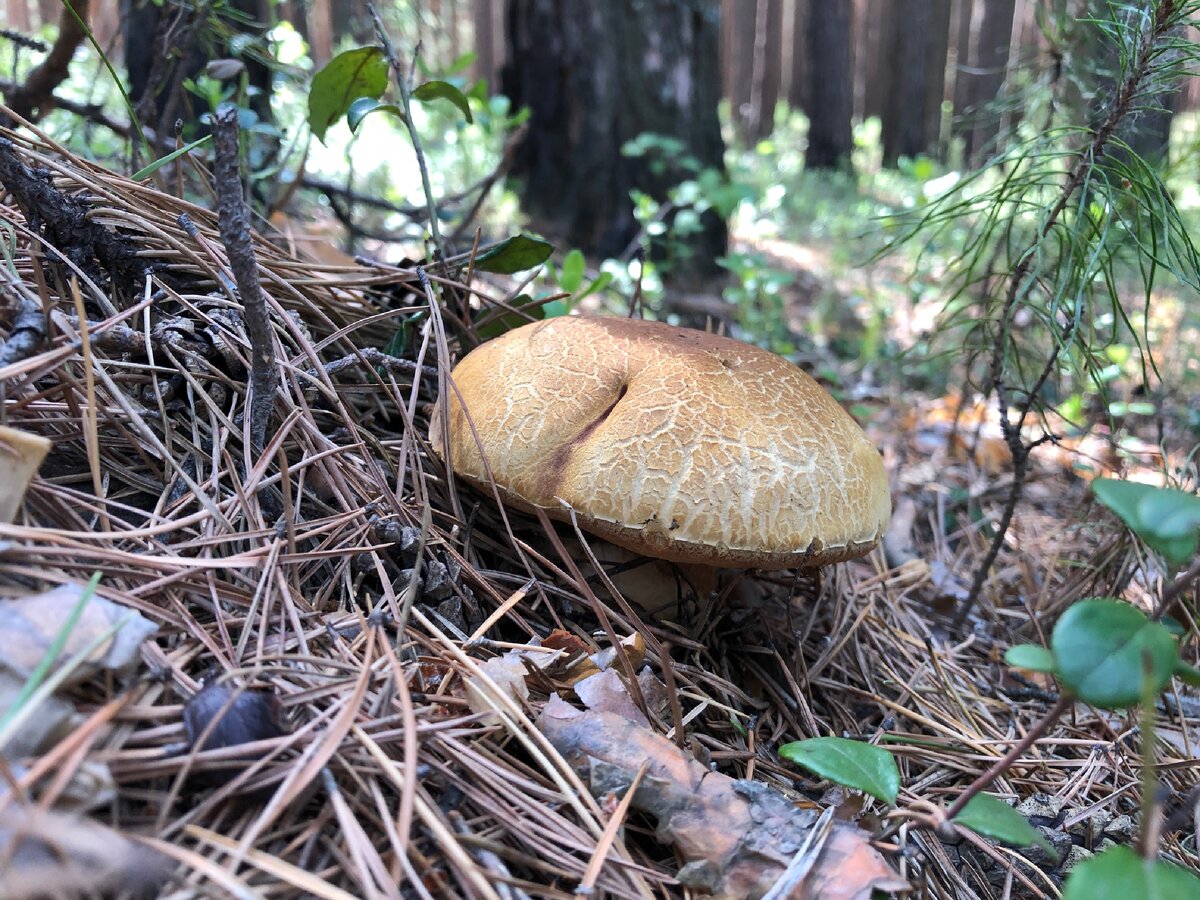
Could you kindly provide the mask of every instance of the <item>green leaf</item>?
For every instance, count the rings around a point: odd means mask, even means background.
[[[563,260],[561,273],[559,277],[559,286],[565,291],[572,293],[577,292],[582,284],[586,263],[583,253],[577,249],[572,249]]]
[[[1061,617],[1055,627],[1051,641],[1058,676],[1064,685],[1084,701],[1103,708],[1118,709],[1137,703],[1142,697],[1144,674],[1151,679],[1146,688],[1157,695],[1168,683],[1178,664],[1177,642],[1165,626],[1149,620],[1144,613],[1132,606],[1115,600],[1094,598],[1077,602]],[[1143,656],[1149,660],[1149,672],[1143,672]]]
[[[530,319],[541,320],[545,318],[546,312],[542,304],[535,304],[533,299],[529,295],[521,294],[509,304],[522,313],[505,311],[499,315],[490,319],[476,329],[477,336],[482,340],[489,340],[506,332],[530,323]]]
[[[836,737],[819,737],[786,744],[778,749],[782,757],[826,779],[848,788],[861,791],[890,804],[895,802],[900,786],[900,775],[894,759],[890,753],[876,746],[864,742]]]
[[[1049,650],[1035,645],[1024,644],[1011,647],[1005,652],[1005,661],[1011,667],[1021,669],[1052,674],[1056,671],[1054,654]]]
[[[1174,675],[1187,684],[1196,687],[1200,687],[1200,670],[1180,660],[1177,663],[1174,670]]]
[[[1182,491],[1145,484],[1109,479],[1098,479],[1093,482],[1093,490],[1098,500],[1122,519],[1129,528],[1151,547],[1159,552],[1173,565],[1183,565],[1195,555],[1200,537],[1200,497]]]
[[[379,47],[364,47],[340,53],[314,75],[310,89],[307,121],[314,135],[323,142],[328,128],[349,111],[354,101],[364,97],[377,99],[385,92],[388,82],[388,62]]]
[[[570,308],[564,300],[560,299],[541,304],[542,309],[546,318],[551,318],[569,314]]]
[[[162,167],[170,163],[176,159],[209,142],[213,138],[211,133],[199,139],[187,144],[156,160],[134,174],[131,180],[138,181],[147,178]]]
[[[544,240],[525,234],[519,234],[491,246],[477,256],[475,264],[476,269],[500,274],[512,274],[533,268],[545,262],[553,252],[553,246]]]
[[[451,62],[445,74],[454,75],[464,71],[474,63],[478,54],[474,51],[469,51],[462,54]]]
[[[573,298],[573,302],[577,302],[587,296],[595,292],[600,291],[607,287],[613,280],[613,273],[606,271],[599,274],[585,289]]]
[[[468,90],[467,95],[486,106],[488,99],[488,84],[486,79],[480,77]]]
[[[1162,861],[1147,862],[1127,846],[1114,846],[1103,852],[1081,862],[1071,870],[1062,895],[1063,900],[1188,900],[1200,896],[1200,878],[1184,868]]]
[[[398,358],[403,358],[409,341],[409,327],[407,322],[400,320],[398,329],[387,342],[381,351],[387,355]]]
[[[356,132],[361,123],[366,116],[377,111],[384,111],[403,121],[404,117],[402,112],[395,104],[383,102],[375,98],[367,97],[361,97],[353,102],[347,111],[347,124],[352,132]]]
[[[1037,829],[1017,810],[995,797],[987,794],[977,794],[969,800],[953,821],[989,838],[1019,847],[1026,847],[1036,843],[1057,860],[1058,854]]]
[[[430,102],[436,100],[446,100],[450,102],[460,110],[468,123],[473,123],[473,118],[467,97],[458,88],[446,81],[435,80],[424,83],[413,90],[412,97],[423,102]]]

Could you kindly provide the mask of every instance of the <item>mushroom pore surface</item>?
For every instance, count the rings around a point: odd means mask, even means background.
[[[489,492],[489,471],[503,499],[521,509],[543,508],[553,518],[569,521],[571,506],[582,528],[635,552],[673,561],[735,567],[780,568],[821,565],[862,555],[878,542],[890,514],[890,495],[881,457],[851,417],[807,373],[775,354],[728,338],[656,322],[606,317],[558,317],[518,328],[475,349],[455,366],[448,391],[449,435],[443,435],[441,409],[433,415],[431,442],[458,474]]]

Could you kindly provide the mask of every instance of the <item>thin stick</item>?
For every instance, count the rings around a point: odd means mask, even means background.
[[[421,176],[428,212],[428,222],[433,243],[437,256],[444,256],[447,250],[443,245],[439,227],[436,203],[433,194],[428,168],[419,136],[413,121],[411,110],[411,93],[407,78],[396,50],[385,30],[383,23],[373,3],[366,4],[374,22],[375,32],[381,43],[391,66],[400,95],[405,124],[410,136]]]
[[[600,837],[580,883],[575,890],[576,895],[591,896],[611,846],[617,838],[618,832],[625,819],[634,796],[650,765],[650,759],[645,759],[637,771]]]
[[[251,346],[251,361],[249,411],[250,440],[255,451],[261,451],[274,402],[278,378],[273,334],[265,297],[260,284],[239,171],[237,110],[230,105],[218,110],[213,123],[215,156],[214,179],[218,197],[218,225],[245,314],[246,328]]]
[[[1071,695],[1064,693],[1042,719],[1037,722],[1020,741],[1015,744],[1008,752],[970,785],[964,791],[949,808],[946,813],[947,820],[951,820],[960,813],[967,803],[1010,767],[1054,724],[1076,699]]]
[[[1179,575],[1168,585],[1164,589],[1156,610],[1156,615],[1164,615],[1179,597],[1200,575],[1200,555],[1197,555],[1188,568]]]

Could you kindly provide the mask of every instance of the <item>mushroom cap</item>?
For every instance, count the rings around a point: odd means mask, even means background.
[[[488,492],[492,478],[503,500],[527,512],[539,507],[552,517],[569,522],[572,509],[581,527],[633,552],[677,562],[767,569],[822,565],[863,555],[878,543],[890,515],[890,492],[881,457],[855,422],[824,389],[798,367],[773,353],[729,338],[652,321],[607,317],[557,317],[517,328],[473,350],[453,368],[448,395],[449,438],[443,435],[441,406],[434,413],[430,437],[435,450],[461,476]]]

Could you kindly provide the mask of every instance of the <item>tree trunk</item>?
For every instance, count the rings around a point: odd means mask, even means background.
[[[717,66],[718,10],[717,0],[610,0],[604,3],[577,4],[562,0],[509,0],[507,29],[511,54],[503,74],[503,89],[516,105],[531,109],[528,133],[515,152],[512,172],[521,182],[522,206],[543,232],[597,257],[618,256],[639,233],[628,192],[635,188],[663,200],[668,188],[689,176],[669,159],[661,170],[650,167],[648,159],[623,157],[621,147],[644,131],[678,138],[702,166],[722,170],[723,145],[718,121],[719,71]],[[709,277],[718,269],[713,260],[726,250],[726,224],[714,215],[705,214],[688,269],[671,275]]]
[[[993,146],[999,131],[1000,112],[993,107],[1007,76],[1015,7],[1015,0],[982,0],[982,4],[976,8],[979,23],[969,58],[969,68],[965,78],[967,103],[963,113],[968,117],[969,127],[964,130],[964,157],[973,165],[977,165]]]
[[[753,70],[750,103],[751,109],[750,132],[754,139],[759,140],[771,135],[774,125],[774,113],[780,94],[783,18],[783,0],[757,0],[756,9]]]
[[[883,113],[883,145],[885,162],[893,163],[901,156],[915,156],[929,151],[937,138],[937,115],[942,99],[949,18],[948,0],[891,0],[886,6],[886,22],[884,26],[888,49],[884,57],[888,61],[886,101]]]
[[[1116,135],[1128,148],[1119,145],[1109,148],[1108,156],[1124,164],[1130,163],[1129,150],[1155,167],[1167,160],[1170,131],[1174,115],[1178,109],[1181,80],[1177,79],[1159,81],[1160,90],[1147,92],[1136,101],[1138,112],[1124,120],[1119,127]],[[1089,123],[1094,128],[1098,127],[1106,114],[1121,78],[1122,67],[1113,42],[1094,29],[1085,33],[1077,53],[1090,55],[1094,87],[1088,113]],[[1186,40],[1186,30],[1182,29],[1171,34],[1175,40]],[[1095,9],[1094,16],[1105,17],[1105,11]],[[1090,4],[1099,4],[1101,0],[1090,0]]]
[[[1159,165],[1167,161],[1171,126],[1180,101],[1180,94],[1175,85],[1147,100],[1145,110],[1130,120],[1120,135],[1132,151],[1152,165]],[[1122,147],[1114,151],[1119,158],[1124,155]]]
[[[808,40],[810,0],[792,0],[791,43],[791,54],[789,62],[789,78],[786,97],[789,105],[795,109],[808,109],[810,101],[810,87],[812,67],[809,58]]]
[[[757,0],[725,0],[722,4],[721,35],[724,46],[724,96],[729,100],[731,117],[735,128],[745,142],[750,140],[752,110],[751,99],[754,78],[755,34],[757,15]]]
[[[888,86],[899,74],[894,65],[885,63],[891,42],[890,28],[894,27],[895,17],[889,14],[892,5],[900,0],[857,0],[864,13],[855,18],[861,23],[858,36],[858,52],[854,55],[861,60],[862,97],[861,116],[864,120],[873,116],[882,118],[887,104]]]
[[[322,67],[332,59],[333,49],[337,36],[334,30],[333,0],[313,0],[309,5],[308,15],[305,17],[311,56],[315,67]]]
[[[6,11],[8,28],[26,35],[32,31],[32,24],[29,7],[28,0],[6,0]]]
[[[952,15],[954,36],[949,51],[949,57],[953,67],[952,83],[950,93],[955,120],[953,130],[954,136],[960,136],[971,129],[963,115],[970,103],[971,65],[971,49],[973,29],[977,23],[973,22],[976,0],[954,0],[954,9]]]
[[[193,99],[184,89],[183,81],[200,73],[210,59],[203,36],[218,28],[215,18],[219,13],[207,7],[178,6],[171,4],[158,5],[151,0],[121,0],[122,32],[130,97],[134,102],[139,120],[160,135],[172,135],[177,118],[188,124],[195,120],[204,109],[191,113]],[[227,5],[231,11],[224,25],[251,36],[260,36],[271,23],[272,11],[268,0],[235,0]],[[244,52],[240,57],[246,67],[249,83],[259,91],[249,99],[249,105],[263,122],[271,122],[272,72],[266,64],[252,54]]]
[[[853,113],[853,92],[851,47],[853,0],[826,0],[814,4],[810,10],[807,37],[807,54],[811,64],[808,107],[809,130],[805,164],[809,169],[834,168],[848,164],[852,146],[851,120]]]
[[[497,52],[497,32],[495,16],[495,8],[498,3],[503,3],[503,0],[471,0],[472,19],[474,32],[474,49],[476,56],[474,70],[476,78],[486,79],[490,88],[495,90],[501,61]]]

